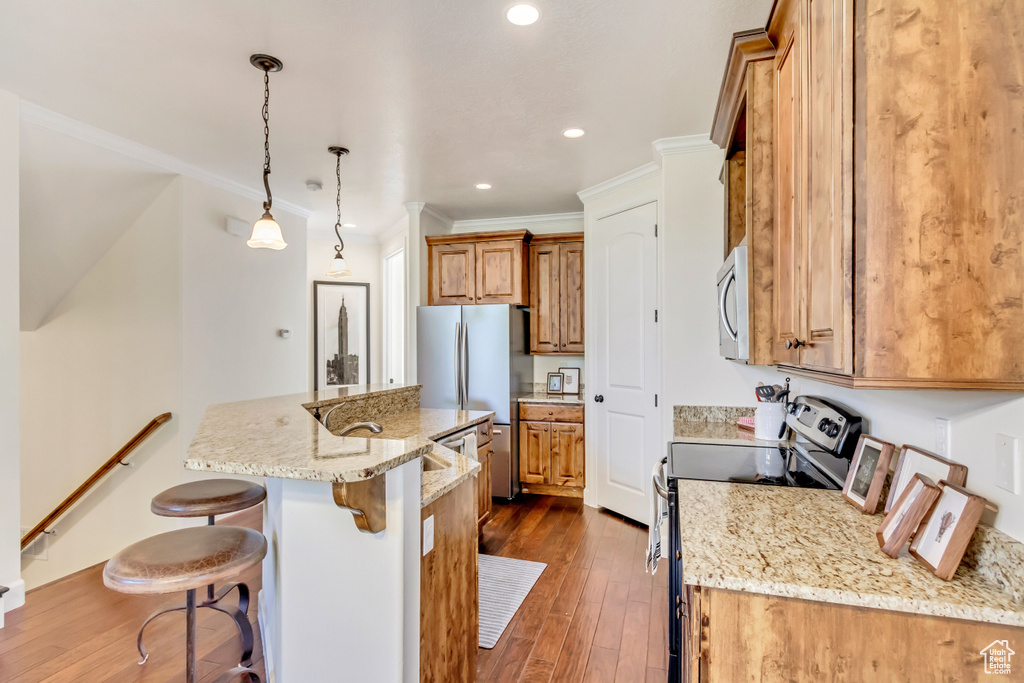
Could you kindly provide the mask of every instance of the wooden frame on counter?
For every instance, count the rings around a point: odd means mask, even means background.
[[[896,470],[893,478],[885,510],[887,514],[903,491],[910,483],[914,475],[920,473],[928,476],[934,481],[945,481],[958,486],[964,486],[966,482],[968,469],[965,465],[960,464],[915,446],[904,445],[901,449]]]
[[[896,558],[903,547],[911,538],[919,527],[922,520],[941,493],[940,487],[928,477],[920,474],[915,474],[912,479],[892,508],[886,515],[876,534],[881,550],[892,558]]]
[[[948,481],[942,481],[939,485],[941,489],[940,495],[921,524],[910,547],[910,554],[939,578],[948,581],[954,576],[987,503],[986,499]]]
[[[844,498],[866,513],[874,514],[877,510],[892,456],[896,448],[893,444],[862,434],[858,441],[842,492]]]

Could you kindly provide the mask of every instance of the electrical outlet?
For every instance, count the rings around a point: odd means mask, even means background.
[[[1018,438],[996,433],[995,441],[996,455],[996,482],[999,487],[1018,495],[1022,492],[1021,480],[1022,476],[1022,465]]]
[[[434,516],[430,515],[423,523],[422,555],[425,556],[433,550],[434,544]]]
[[[935,450],[938,455],[949,458],[951,450],[951,435],[950,420],[943,418],[936,418],[935,425],[935,441],[936,443]]]

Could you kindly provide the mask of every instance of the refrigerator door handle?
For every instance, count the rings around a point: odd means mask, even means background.
[[[462,323],[456,322],[455,344],[454,355],[454,381],[456,394],[455,398],[456,404],[461,404],[462,400],[462,386],[461,361],[460,357],[461,351]]]
[[[467,409],[469,401],[468,342],[468,335],[469,325],[468,322],[463,324],[462,343],[462,384],[464,404],[463,408]]]

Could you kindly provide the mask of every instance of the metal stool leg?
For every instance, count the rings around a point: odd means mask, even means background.
[[[195,683],[196,679],[196,593],[195,589],[187,590],[186,610],[186,683]]]
[[[237,610],[243,615],[247,615],[250,599],[250,592],[246,583],[232,583],[222,588],[213,600],[197,604],[197,608],[209,608],[216,609],[229,616],[236,622],[243,645],[243,663],[251,656],[252,644],[253,639],[251,626],[246,617],[242,619],[246,626],[242,626],[240,621],[231,611],[237,609],[229,605],[225,610],[220,608],[219,603],[233,590],[237,589],[239,595]],[[149,654],[143,643],[144,632],[149,623],[163,614],[187,610],[187,604],[179,604],[174,606],[161,609],[151,614],[146,620],[140,629],[137,638],[137,647],[140,654],[139,666],[145,664],[148,659]],[[245,635],[248,628],[249,636]]]
[[[226,683],[238,677],[248,676],[251,683],[261,683],[261,680],[256,672],[250,668],[246,667],[236,667],[226,672],[217,678],[214,683]]]
[[[240,666],[246,667],[250,665],[254,646],[254,635],[252,626],[243,612],[234,606],[213,604],[207,607],[218,611],[232,618],[236,625],[242,642],[242,655],[240,661]]]
[[[146,626],[156,618],[164,614],[179,611],[186,611],[188,605],[184,604],[180,604],[175,606],[159,610],[151,614],[146,620],[140,629],[137,639],[137,646],[141,658],[138,664],[141,665],[145,664],[149,655],[143,643],[143,637]]]

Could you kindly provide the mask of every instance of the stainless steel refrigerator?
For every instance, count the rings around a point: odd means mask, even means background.
[[[492,496],[511,498],[520,492],[517,397],[533,389],[533,359],[528,352],[528,310],[511,305],[469,305],[465,306],[422,306],[417,308],[417,381],[421,386],[421,407],[432,408],[493,411],[495,415],[492,463]]]

